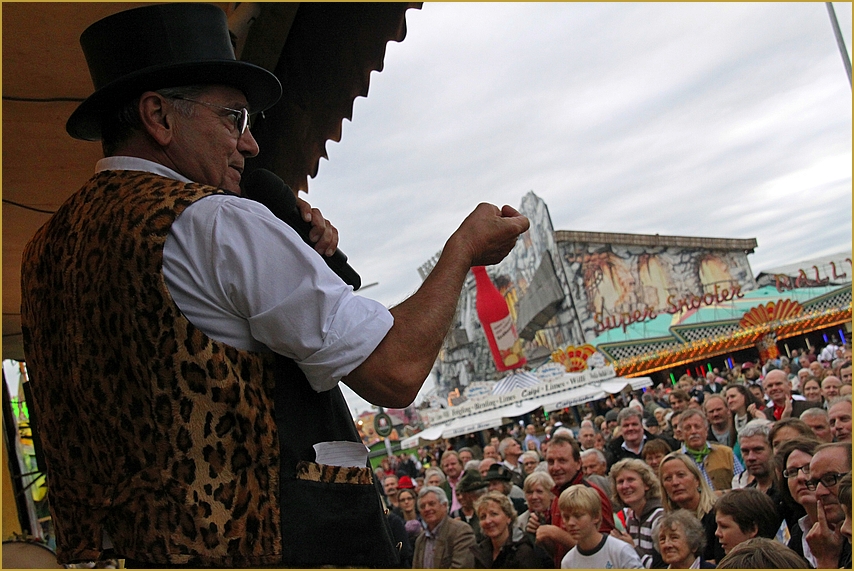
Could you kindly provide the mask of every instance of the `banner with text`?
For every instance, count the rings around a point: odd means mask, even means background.
[[[516,403],[524,400],[543,397],[552,394],[559,393],[594,383],[598,383],[615,378],[616,374],[613,366],[590,369],[577,373],[569,373],[557,379],[543,382],[531,387],[518,388],[504,394],[479,397],[449,408],[421,411],[421,416],[424,422],[428,426],[446,422],[450,420],[488,411]]]

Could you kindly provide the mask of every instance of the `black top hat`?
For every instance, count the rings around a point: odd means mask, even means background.
[[[511,481],[513,477],[512,471],[502,464],[494,464],[489,467],[487,474],[483,477],[485,481],[500,480],[507,481]]]
[[[66,124],[66,130],[73,138],[98,141],[101,137],[101,121],[104,114],[119,107],[145,91],[199,84],[220,84],[232,86],[242,91],[252,112],[262,111],[273,105],[281,97],[282,86],[274,74],[258,66],[235,59],[225,13],[216,5],[200,3],[177,3],[146,6],[117,13],[92,24],[81,34],[80,41],[96,91],[75,110]]]
[[[469,492],[487,487],[488,483],[482,479],[480,474],[477,470],[471,469],[466,471],[459,481],[456,486],[456,490],[461,493]]]

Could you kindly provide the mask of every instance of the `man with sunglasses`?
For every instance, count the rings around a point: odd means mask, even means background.
[[[816,558],[817,568],[850,568],[852,560],[851,542],[839,531],[846,517],[837,497],[839,480],[852,469],[852,448],[850,443],[829,443],[817,447],[810,462],[809,475],[806,485],[808,489],[815,492],[817,503],[817,520],[805,537],[811,551]]]
[[[306,203],[297,204],[311,226],[312,248],[264,206],[238,196],[246,159],[260,152],[249,126],[249,113],[271,108],[282,94],[279,79],[265,69],[234,59],[225,12],[212,3],[156,4],[121,12],[95,22],[80,37],[96,91],[75,109],[65,127],[73,138],[101,142],[106,157],[97,163],[95,175],[59,208],[26,246],[22,268],[22,338],[44,445],[59,563],[71,563],[113,557],[126,559],[125,567],[395,567],[399,563],[366,457],[338,384],[341,380],[370,402],[395,409],[409,405],[426,379],[455,313],[459,293],[471,266],[495,264],[508,254],[529,222],[512,208],[480,204],[449,239],[437,264],[416,294],[391,310],[358,295],[328,268],[319,254],[330,255],[337,245],[337,231]],[[344,466],[315,457],[314,445],[343,441],[354,445]],[[332,527],[348,530],[329,540]]]

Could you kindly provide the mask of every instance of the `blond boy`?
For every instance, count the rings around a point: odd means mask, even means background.
[[[612,569],[643,568],[641,561],[633,547],[627,543],[610,535],[601,533],[599,529],[602,517],[601,510],[601,501],[598,494],[590,487],[581,484],[571,486],[562,492],[558,501],[564,528],[576,544],[564,557],[561,562],[561,568]]]

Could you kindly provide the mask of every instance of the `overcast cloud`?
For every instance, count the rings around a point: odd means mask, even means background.
[[[369,97],[356,99],[353,122],[344,122],[342,143],[327,143],[330,161],[322,161],[308,198],[340,229],[340,244],[365,284],[380,282],[363,293],[391,307],[409,296],[421,284],[417,268],[435,254],[468,213],[481,201],[519,206],[522,196],[531,190],[547,202],[555,229],[757,239],[758,247],[750,259],[753,272],[851,248],[852,92],[824,3],[592,3],[425,3],[422,10],[408,10],[406,40],[388,45],[383,72],[372,74]],[[847,48],[851,49],[851,3],[834,3]],[[369,406],[345,388],[354,413]]]

